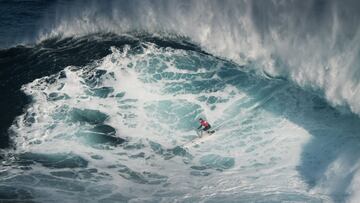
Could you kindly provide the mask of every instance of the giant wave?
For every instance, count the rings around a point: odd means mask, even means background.
[[[2,65],[7,65],[2,77],[4,94],[12,98],[19,87],[31,100],[24,101],[27,105],[8,130],[14,148],[3,151],[0,193],[1,200],[65,201],[136,202],[152,201],[207,202],[279,202],[283,201],[306,202],[357,202],[358,198],[356,192],[359,186],[358,159],[359,150],[357,88],[358,41],[357,26],[357,3],[349,1],[340,5],[337,1],[317,2],[313,1],[297,2],[274,1],[270,2],[246,1],[112,1],[105,5],[99,1],[71,3],[59,0],[55,5],[56,17],[44,22],[36,37],[30,40],[35,45],[14,47],[1,50]],[[218,132],[204,143],[188,148],[180,147],[195,137],[196,120],[199,116],[206,117],[216,126],[221,126]]]
[[[112,1],[107,4],[96,1],[89,3],[59,4],[57,15],[54,21],[47,22],[43,30],[39,30],[38,39],[42,40],[51,36],[65,36],[84,35],[96,32],[111,32],[119,34],[130,32],[147,32],[162,35],[171,35],[187,37],[207,51],[215,55],[235,61],[240,64],[252,63],[252,69],[269,74],[288,78],[303,87],[319,90],[332,106],[347,106],[354,113],[360,113],[359,99],[356,93],[359,91],[358,71],[359,57],[359,36],[358,30],[359,24],[359,15],[357,11],[360,5],[355,1],[348,1],[340,3],[336,1],[304,1],[298,2],[270,1],[266,2],[256,1],[155,1],[148,2],[138,1]]]

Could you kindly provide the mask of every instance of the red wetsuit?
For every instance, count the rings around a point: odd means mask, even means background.
[[[209,126],[209,123],[207,121],[203,120],[199,122],[201,123],[200,124],[204,127],[205,127],[205,128]]]
[[[205,127],[202,129],[205,130],[205,131],[211,128],[210,124],[206,121],[205,120],[201,120],[200,122],[201,126]]]

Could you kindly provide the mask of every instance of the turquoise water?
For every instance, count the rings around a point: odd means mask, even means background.
[[[143,43],[135,49],[130,46],[112,47],[109,55],[83,67],[70,66],[56,74],[38,79],[21,87],[23,91],[32,98],[32,102],[26,109],[25,113],[17,118],[11,129],[14,134],[12,138],[16,149],[8,155],[3,164],[1,190],[8,195],[7,199],[29,199],[42,202],[50,201],[153,202],[273,202],[291,201],[296,202],[315,202],[342,201],[350,195],[356,167],[358,148],[360,141],[356,136],[358,119],[352,115],[342,115],[313,92],[305,91],[285,80],[259,76],[236,64],[197,51],[158,47],[151,43]],[[217,132],[195,145],[185,145],[197,137],[198,117],[207,118]]]

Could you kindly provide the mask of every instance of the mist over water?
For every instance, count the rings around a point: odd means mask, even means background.
[[[0,52],[0,89],[5,97],[0,104],[7,108],[15,106],[7,118],[3,112],[3,118],[12,148],[3,150],[0,189],[0,200],[27,200],[42,202],[65,200],[69,202],[85,201],[98,202],[358,202],[360,141],[359,132],[359,40],[359,14],[360,4],[355,1],[159,1],[136,1],[56,1],[49,3],[41,1],[29,1],[27,6],[40,8],[38,17],[29,24],[19,25],[28,31],[13,38],[8,34],[0,33],[3,48]],[[197,136],[195,130],[199,117],[207,118],[217,133],[191,143]],[[7,13],[8,16],[21,19],[20,15]],[[14,9],[10,2],[0,3]]]
[[[55,20],[49,20],[40,31],[39,38],[43,39],[52,36],[73,36],[99,32],[112,32],[120,34],[137,31],[157,34],[162,36],[166,35],[187,37],[207,51],[218,56],[232,60],[240,64],[251,64],[250,68],[260,72],[264,71],[268,74],[288,78],[303,87],[319,90],[330,103],[335,106],[348,106],[355,114],[360,112],[357,92],[359,88],[359,22],[359,15],[358,10],[360,6],[357,1],[311,1],[172,1],[112,1],[106,4],[97,1],[59,4]]]

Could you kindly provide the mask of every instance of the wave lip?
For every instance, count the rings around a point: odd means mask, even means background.
[[[319,2],[315,1],[295,2],[221,1],[188,1],[182,2],[157,0],[152,2],[134,1],[110,1],[107,5],[94,0],[90,4],[82,2],[57,5],[59,15],[53,20],[44,25],[44,29],[39,31],[39,40],[57,36],[67,37],[72,36],[82,36],[94,33],[105,33],[109,32],[119,34],[141,32],[150,33],[160,36],[179,36],[186,37],[202,47],[202,49],[214,55],[235,61],[238,65],[252,64],[249,68],[260,73],[265,72],[275,77],[284,77],[304,88],[310,88],[319,92],[333,106],[344,106],[348,108],[354,113],[360,114],[359,98],[356,94],[359,90],[358,72],[359,56],[359,32],[353,28],[359,27],[359,21],[353,20],[360,18],[357,10],[360,6],[358,2],[350,0],[340,4],[336,1]]]

